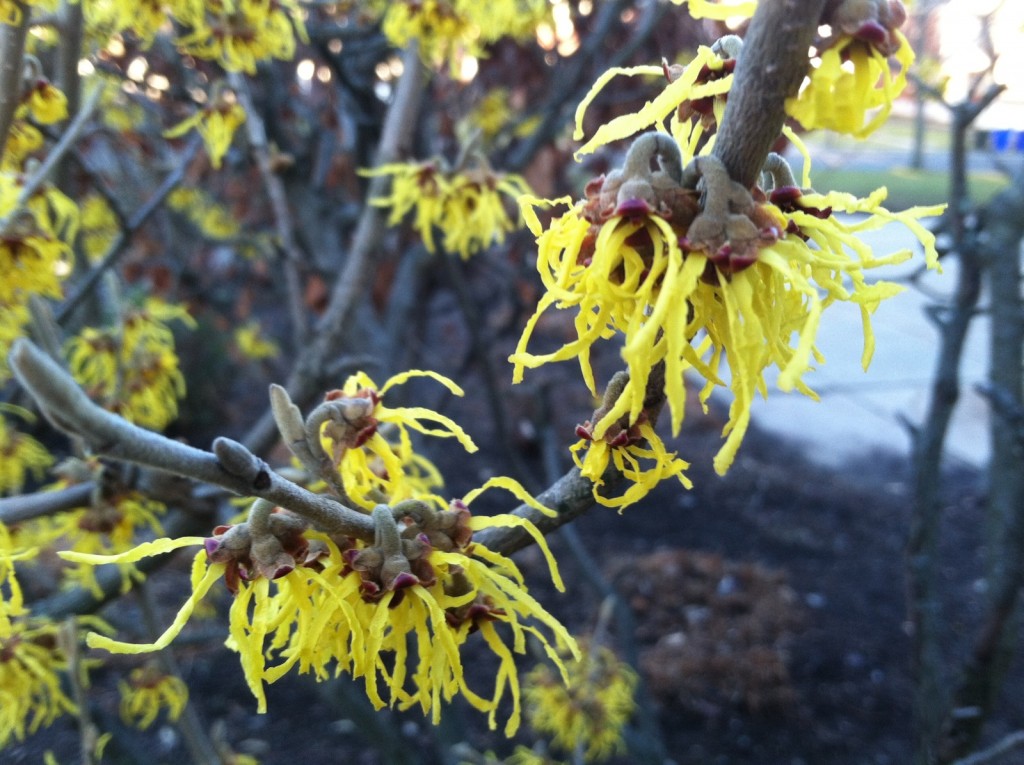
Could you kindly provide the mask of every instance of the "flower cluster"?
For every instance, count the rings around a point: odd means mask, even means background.
[[[180,137],[194,128],[198,131],[206,146],[213,168],[220,169],[222,161],[230,146],[237,128],[246,121],[245,109],[233,98],[226,93],[222,93],[207,106],[173,127],[164,132],[164,136],[169,138]]]
[[[506,233],[515,229],[517,225],[508,214],[503,196],[513,199],[530,192],[526,182],[519,175],[498,173],[485,166],[463,171],[449,170],[440,160],[418,163],[391,163],[362,173],[371,176],[391,176],[390,194],[371,200],[375,206],[390,208],[389,225],[397,225],[410,211],[414,216],[413,225],[429,252],[435,252],[434,227],[440,229],[443,237],[442,246],[447,252],[458,253],[464,260],[495,242],[503,242]]]
[[[19,174],[0,171],[0,307],[10,307],[27,304],[29,296],[34,294],[55,298],[61,297],[61,281],[71,271],[72,253],[70,243],[76,235],[78,223],[78,210],[74,203],[60,191],[47,185],[26,195],[24,189],[25,177]]]
[[[212,195],[203,189],[182,186],[169,193],[167,203],[169,208],[183,215],[208,239],[216,241],[234,239],[240,235],[241,227],[237,218],[221,203]]]
[[[396,47],[404,47],[412,40],[418,40],[422,59],[430,64],[448,60],[454,72],[463,54],[478,57],[484,56],[486,46],[502,38],[527,39],[535,34],[538,25],[551,19],[551,8],[547,0],[498,0],[486,4],[465,0],[402,0],[398,2],[378,3],[384,12],[382,28],[385,34]]]
[[[188,689],[184,682],[178,677],[164,673],[154,666],[146,665],[132,670],[127,681],[119,682],[119,691],[121,696],[120,715],[125,723],[141,729],[149,728],[159,715],[166,710],[167,718],[172,721],[177,720],[183,712],[188,701]]]
[[[779,388],[814,396],[801,377],[820,356],[813,344],[823,309],[836,302],[852,302],[861,312],[864,329],[863,362],[866,368],[873,350],[870,316],[881,301],[901,291],[896,284],[867,281],[866,270],[907,259],[909,251],[878,259],[855,233],[895,220],[907,226],[925,246],[927,265],[937,267],[934,238],[916,219],[941,212],[942,206],[892,213],[883,207],[884,188],[864,199],[836,193],[822,195],[796,185],[785,161],[773,154],[760,185],[748,190],[735,183],[710,153],[710,143],[694,139],[695,131],[714,130],[721,115],[720,102],[731,84],[732,43],[702,49],[688,67],[668,72],[669,86],[637,114],[620,117],[603,126],[579,152],[587,152],[653,124],[669,131],[644,134],[632,144],[622,168],[588,183],[582,201],[523,199],[526,223],[538,238],[538,267],[546,290],[512,357],[515,382],[521,381],[525,369],[552,361],[578,359],[586,382],[596,396],[597,388],[589,358],[594,343],[622,333],[628,380],[578,433],[584,439],[576,446],[577,462],[596,480],[611,459],[632,480],[628,501],[636,501],[660,476],[681,474],[647,422],[649,401],[666,397],[673,431],[678,433],[685,407],[684,372],[703,377],[702,405],[715,387],[728,387],[733,395],[725,442],[715,459],[716,470],[723,474],[731,464],[748,425],[754,394],[767,395],[766,369],[779,369]],[[549,354],[529,353],[527,345],[541,316],[551,308],[576,308],[576,338]],[[545,226],[536,211],[556,205],[570,208]],[[642,455],[654,461],[650,471],[640,469],[637,450],[645,437],[651,447]],[[837,212],[866,214],[861,222],[847,224],[836,217]],[[608,79],[600,80],[577,114],[579,132],[587,103]],[[625,73],[648,74],[658,71],[651,67]],[[807,165],[803,185],[810,185]]]
[[[132,548],[140,532],[158,535],[165,533],[160,519],[166,511],[165,505],[126,485],[121,472],[114,466],[106,465],[96,460],[86,461],[69,458],[53,469],[61,478],[50,488],[56,490],[89,481],[95,485],[88,505],[71,509],[58,515],[40,517],[19,525],[15,537],[21,545],[43,548],[58,544],[65,549],[88,554],[116,554]],[[62,572],[65,582],[77,584],[100,597],[102,590],[96,578],[94,567],[72,563]],[[133,582],[144,579],[132,564],[119,565],[123,592],[127,591]]]
[[[0,405],[0,433],[0,495],[19,493],[30,477],[40,481],[46,471],[53,463],[53,457],[45,447],[32,437],[13,428],[6,415],[9,412],[31,422],[32,416],[29,412],[16,407]]]
[[[900,0],[846,0],[840,3],[830,19],[831,34],[816,42],[818,53],[808,85],[786,104],[787,112],[808,129],[823,128],[864,138],[885,122],[895,100],[906,86],[908,70],[914,60],[914,53],[906,39],[898,29],[906,19],[906,11]],[[890,58],[895,58],[899,68],[895,76],[890,66]]]
[[[152,644],[133,645],[90,634],[89,645],[118,652],[137,653],[161,649],[176,637],[217,579],[222,578],[235,599],[230,609],[228,646],[238,653],[246,679],[261,712],[266,709],[266,687],[293,669],[322,679],[342,671],[364,680],[369,698],[377,706],[418,707],[438,721],[443,703],[461,694],[496,726],[499,707],[506,697],[513,703],[505,729],[510,736],[520,724],[521,706],[515,655],[525,653],[528,638],[535,638],[565,671],[561,655],[576,654],[575,640],[528,592],[521,572],[509,558],[473,540],[476,530],[513,526],[531,535],[545,554],[556,588],[564,590],[556,565],[541,533],[530,521],[514,515],[474,516],[468,507],[485,489],[503,487],[541,512],[552,514],[509,478],[493,478],[458,501],[447,502],[436,493],[440,482],[433,464],[413,455],[410,431],[456,439],[471,452],[475,447],[468,435],[449,418],[422,407],[390,407],[383,402],[391,388],[413,377],[429,377],[460,395],[458,387],[437,373],[416,371],[395,376],[379,388],[362,372],[353,376],[304,419],[281,388],[271,389],[274,415],[285,441],[303,467],[341,498],[372,512],[373,539],[323,533],[296,515],[257,499],[244,522],[216,528],[211,538],[160,539],[115,556],[63,551],[60,557],[79,564],[115,563],[128,566],[144,557],[192,545],[204,546],[192,562],[192,593],[168,630]],[[460,648],[478,631],[496,663],[494,688],[482,693],[469,686]]]
[[[76,706],[63,690],[61,675],[67,668],[66,658],[58,646],[57,626],[49,623],[32,623],[18,622],[7,636],[0,632],[0,748],[6,746],[12,738],[20,740],[44,726],[49,725],[62,714],[76,712]]]
[[[486,714],[494,727],[500,702],[508,693],[514,706],[504,729],[510,735],[518,726],[521,713],[514,653],[525,653],[527,636],[534,636],[554,656],[556,648],[574,653],[575,641],[527,592],[521,573],[510,559],[471,541],[474,530],[510,524],[526,528],[543,547],[543,538],[530,523],[514,516],[473,517],[464,502],[453,502],[450,510],[438,511],[416,500],[376,508],[373,515],[378,532],[370,546],[348,538],[339,540],[312,531],[297,517],[280,510],[261,520],[217,529],[211,539],[156,540],[118,556],[98,556],[72,552],[60,552],[62,558],[83,563],[133,563],[143,557],[191,545],[204,545],[192,564],[192,593],[169,628],[154,644],[132,645],[90,633],[89,646],[125,653],[138,653],[162,649],[181,631],[198,603],[222,576],[235,596],[230,612],[229,646],[239,654],[245,677],[262,713],[266,708],[265,683],[272,683],[293,669],[324,679],[340,671],[365,680],[367,694],[375,706],[417,707],[437,721],[442,703],[459,694]],[[473,632],[479,632],[499,663],[493,691],[481,695],[469,687],[459,650]],[[552,575],[561,590],[561,582],[548,552]]]
[[[808,81],[799,94],[787,101],[786,111],[808,130],[819,128],[865,137],[886,121],[894,101],[906,87],[908,69],[914,61],[914,52],[898,28],[906,21],[906,10],[901,0],[839,0],[827,5],[814,45],[814,55]],[[758,3],[750,0],[672,0],[677,3],[688,2],[690,12],[694,17],[722,20],[752,16]],[[895,59],[898,70],[893,74],[890,59]]]
[[[184,307],[166,303],[156,298],[149,298],[143,306],[126,311],[119,326],[108,328],[87,327],[69,341],[66,349],[69,367],[74,377],[99,404],[139,425],[160,430],[177,416],[177,401],[185,394],[185,381],[179,369],[179,361],[174,349],[174,337],[168,323],[177,319],[192,329],[196,324]]]
[[[601,761],[625,750],[623,730],[635,710],[634,692],[637,682],[637,674],[609,649],[601,646],[594,647],[583,645],[581,660],[569,665],[569,682],[564,684],[547,663],[538,665],[524,678],[524,697],[527,703],[529,724],[536,732],[549,734],[556,745],[568,752],[581,751],[585,761]]]
[[[305,438],[305,450],[293,438],[289,445],[313,473],[327,479],[339,493],[367,512],[382,502],[395,502],[412,498],[427,499],[445,507],[446,501],[435,493],[443,484],[436,468],[413,449],[410,430],[436,437],[454,437],[470,454],[478,449],[470,436],[450,418],[423,407],[389,407],[383,402],[387,391],[414,378],[429,378],[441,384],[455,395],[463,395],[462,389],[449,379],[435,372],[412,370],[392,377],[382,386],[377,386],[365,373],[359,372],[349,377],[342,387],[328,392],[323,403],[310,414],[303,427],[310,437]]]
[[[120,233],[121,229],[117,215],[108,203],[101,195],[93,193],[81,200],[79,205],[80,215],[80,241],[86,256],[90,262],[97,262],[106,255]]]
[[[238,327],[234,331],[234,343],[239,353],[246,359],[257,360],[273,358],[279,355],[280,349],[276,342],[265,337],[258,321],[254,320]]]

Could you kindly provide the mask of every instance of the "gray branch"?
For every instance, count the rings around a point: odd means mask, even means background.
[[[214,442],[214,453],[203,451],[136,426],[96,405],[60,366],[30,341],[20,338],[13,345],[9,357],[10,366],[21,385],[33,396],[43,414],[54,427],[71,436],[79,436],[93,454],[149,467],[222,487],[238,495],[260,497],[304,517],[325,531],[368,540],[373,540],[373,525],[370,518],[331,499],[308,491],[277,474],[242,445],[221,437]]]

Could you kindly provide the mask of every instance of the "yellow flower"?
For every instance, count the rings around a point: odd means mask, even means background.
[[[414,212],[414,227],[429,252],[435,252],[434,227],[442,230],[444,250],[458,254],[464,259],[496,242],[503,242],[505,233],[515,229],[516,225],[508,215],[502,195],[514,199],[530,190],[521,176],[497,173],[485,167],[459,172],[447,170],[439,162],[431,161],[417,164],[393,163],[360,172],[369,176],[387,175],[392,177],[391,189],[388,195],[370,200],[374,206],[391,208],[388,225],[395,226],[410,212]]]
[[[672,0],[676,5],[686,4],[691,16],[696,19],[704,18],[723,21],[731,18],[742,17],[748,18],[752,16],[757,5],[756,0]]]
[[[24,334],[24,328],[28,323],[30,318],[27,305],[18,303],[7,307],[0,302],[0,384],[4,383],[12,376],[7,361],[8,352],[12,343]]]
[[[103,197],[97,194],[90,194],[82,200],[80,207],[80,228],[82,247],[88,259],[94,263],[100,260],[109,250],[121,230],[117,216]]]
[[[197,129],[205,144],[213,167],[219,169],[225,155],[230,147],[236,130],[246,119],[245,109],[237,102],[220,97],[215,103],[191,116],[172,128],[164,131],[164,136],[169,138],[180,137],[193,128]]]
[[[87,327],[68,341],[66,349],[69,367],[76,380],[103,406],[144,427],[161,429],[177,416],[177,401],[185,395],[185,381],[179,369],[172,331],[166,323],[178,319],[192,329],[196,324],[184,307],[172,305],[155,298],[148,298],[142,308],[131,309],[125,314],[120,328],[102,329]]]
[[[101,79],[104,84],[98,114],[99,119],[112,130],[120,132],[129,132],[138,130],[148,118],[147,112],[141,104],[134,100],[122,89],[120,81],[97,71],[92,77]],[[134,13],[136,9],[136,4],[130,4],[127,12]],[[90,8],[94,7],[97,3],[86,3],[86,10],[87,15]],[[103,41],[109,40],[109,36],[104,36]],[[144,0],[144,4],[148,5],[149,0]],[[165,14],[161,9],[161,15]]]
[[[526,677],[524,683],[524,698],[527,704],[529,723],[534,730],[551,736],[555,744],[568,752],[581,751],[585,761],[600,761],[625,752],[623,730],[635,710],[634,694],[638,676],[628,665],[620,661],[609,648],[584,646],[582,660],[568,664],[569,682],[563,684],[547,664],[539,664]]]
[[[27,303],[29,295],[36,294],[56,298],[61,296],[61,282],[71,269],[71,250],[69,243],[77,235],[78,211],[73,202],[56,188],[44,187],[33,194],[24,204],[19,205],[24,180],[12,173],[0,172],[0,306]]]
[[[451,177],[450,192],[445,201],[441,220],[437,224],[444,232],[444,247],[447,251],[457,253],[465,260],[494,243],[504,243],[505,233],[515,229],[518,225],[509,217],[502,194],[513,200],[531,192],[524,179],[517,175],[495,174],[487,170],[478,169]]]
[[[168,720],[175,721],[181,716],[188,702],[188,689],[184,682],[176,676],[164,674],[154,666],[149,665],[133,669],[127,682],[123,681],[119,682],[119,691],[121,696],[120,711],[121,719],[127,724],[142,729],[148,728],[162,711],[166,710]]]
[[[61,673],[67,669],[67,662],[57,645],[57,626],[51,624],[18,622],[10,636],[0,638],[0,750],[14,739],[23,740],[26,735],[34,733],[42,726],[48,726],[64,713],[76,713],[76,706],[62,689]]]
[[[485,140],[489,141],[496,137],[505,126],[512,119],[512,109],[507,88],[497,87],[488,91],[476,105],[466,121],[471,128],[480,131]]]
[[[177,2],[169,4],[161,0],[136,0],[132,3],[121,0],[107,0],[102,2],[89,2],[84,5],[84,11],[86,26],[90,35],[104,44],[115,35],[128,30],[139,40],[144,48],[149,48],[161,27],[168,25],[170,18],[174,15],[176,7],[183,4]]]
[[[16,3],[15,0],[0,0],[0,23],[15,26],[21,23],[23,8],[37,8],[41,10],[51,11],[55,10],[56,4],[56,0],[20,0]]]
[[[241,229],[238,219],[211,195],[203,190],[192,187],[178,187],[168,197],[168,204],[170,208],[183,214],[196,226],[205,237],[212,240],[228,240],[239,236]]]
[[[397,47],[405,47],[413,38],[418,41],[421,58],[426,62],[436,65],[448,60],[452,75],[458,74],[460,62],[464,56],[483,57],[486,53],[485,46],[505,37],[521,40],[532,38],[540,24],[551,20],[551,8],[547,0],[495,0],[486,4],[472,0],[401,0],[399,2],[377,3],[385,12],[382,28],[389,41]]]
[[[348,377],[343,388],[328,392],[317,416],[324,455],[332,455],[346,493],[357,506],[370,510],[381,501],[395,502],[412,497],[425,498],[423,492],[439,486],[439,478],[433,465],[414,454],[409,429],[433,436],[455,438],[469,453],[478,449],[468,434],[450,418],[422,407],[388,407],[383,403],[387,391],[415,377],[426,377],[437,381],[455,395],[463,395],[462,389],[449,379],[435,372],[413,370],[393,376],[380,388],[363,372]],[[443,505],[444,500],[429,494]],[[441,427],[427,426],[432,422]]]
[[[927,265],[937,267],[934,238],[916,219],[941,212],[942,206],[892,213],[882,207],[884,189],[861,201],[848,195],[808,195],[793,187],[779,187],[758,203],[747,194],[744,213],[730,212],[721,222],[699,208],[694,192],[680,186],[679,146],[665,134],[649,134],[635,141],[621,170],[587,184],[587,197],[544,229],[534,209],[556,203],[524,199],[526,223],[538,237],[538,265],[546,290],[512,357],[515,383],[520,381],[526,368],[557,360],[578,359],[586,382],[596,396],[596,385],[589,361],[590,348],[597,342],[622,332],[629,379],[615,406],[608,407],[589,433],[595,441],[605,438],[611,426],[625,430],[640,424],[651,371],[664,365],[664,388],[674,433],[678,433],[685,407],[684,372],[692,368],[707,382],[699,397],[704,404],[714,387],[729,386],[733,395],[725,443],[714,461],[717,472],[725,474],[748,427],[754,393],[768,394],[763,372],[772,365],[780,370],[779,387],[815,396],[800,378],[818,356],[813,344],[823,309],[837,301],[857,303],[863,318],[865,367],[873,349],[870,315],[882,300],[901,291],[895,284],[866,282],[864,270],[906,259],[909,251],[878,259],[854,234],[894,219],[906,224],[925,246]],[[541,315],[551,308],[576,308],[576,338],[549,354],[528,353],[527,344]],[[869,220],[851,227],[837,221],[832,211],[870,213]],[[608,461],[603,446],[591,451],[588,469],[593,475]],[[728,358],[728,383],[723,381],[722,358]],[[630,467],[637,478],[645,473]]]
[[[900,32],[893,30],[891,34],[897,46],[894,52],[888,55],[873,43],[851,36],[845,36],[820,54],[820,62],[812,71],[809,84],[795,97],[786,102],[786,111],[807,129],[824,128],[864,138],[885,122],[891,112],[892,104],[905,88],[908,70],[914,59],[914,53],[906,39]],[[900,70],[893,76],[888,56],[894,55]],[[868,120],[868,111],[876,110]]]
[[[368,176],[392,175],[391,189],[387,196],[371,199],[371,205],[390,208],[390,214],[387,221],[388,226],[395,226],[411,211],[415,211],[414,228],[419,234],[429,252],[436,252],[433,229],[444,218],[444,202],[448,194],[448,182],[443,171],[436,162],[418,163],[393,163],[382,165],[372,170],[362,170],[361,174]]]
[[[577,433],[583,437],[570,448],[575,463],[581,470],[581,474],[593,482],[593,496],[598,503],[605,506],[618,508],[620,512],[627,506],[641,500],[665,478],[676,477],[685,488],[692,488],[692,484],[683,473],[690,465],[666,450],[664,443],[648,422],[644,422],[618,432],[612,438],[607,432],[604,438],[595,440],[586,425],[577,428]],[[610,462],[629,484],[621,496],[608,498],[601,493],[601,488],[604,484],[603,476]],[[585,451],[585,456],[581,459],[580,451]]]
[[[12,428],[6,416],[0,415],[0,495],[20,493],[29,477],[39,481],[55,460],[45,447],[33,438]],[[29,421],[34,419],[30,413],[17,407],[0,404],[0,411],[16,414]]]
[[[23,593],[15,574],[14,562],[30,559],[38,552],[35,548],[17,548],[6,526],[0,522],[0,641],[12,636],[19,625],[11,619],[26,615],[28,612],[24,605]]]
[[[503,760],[493,759],[494,765],[564,765],[560,762],[547,755],[536,752],[523,745],[519,745],[510,756]],[[489,765],[493,760],[487,760],[485,765]]]
[[[610,69],[600,76],[576,109],[574,140],[582,140],[584,136],[584,118],[588,107],[607,84],[617,76],[654,76],[667,79],[668,83],[664,90],[634,114],[621,115],[598,127],[593,136],[576,151],[577,158],[615,141],[630,137],[652,126],[663,129],[664,121],[670,117],[671,132],[682,150],[682,160],[684,164],[696,154],[701,142],[720,120],[724,112],[725,97],[733,81],[734,58],[724,58],[707,46],[700,46],[692,61],[685,66],[643,66]]]
[[[38,79],[23,96],[23,100],[19,107],[19,116],[23,117],[27,114],[39,124],[48,125],[60,122],[68,117],[67,102],[65,94],[45,79]]]
[[[159,517],[166,511],[166,505],[134,491],[127,491],[108,497],[104,497],[91,506],[62,514],[59,522],[53,523],[49,533],[63,540],[65,549],[88,554],[110,555],[120,553],[132,548],[140,531],[144,530],[157,535],[165,533]],[[72,563],[64,572],[64,578],[100,596],[102,592],[92,567]],[[131,564],[119,565],[122,592],[127,592],[134,581],[142,581],[145,577]]]
[[[229,647],[236,651],[260,712],[266,711],[265,687],[295,668],[323,679],[342,671],[365,680],[367,695],[375,706],[419,707],[437,722],[443,703],[460,694],[487,716],[493,728],[502,700],[510,696],[513,708],[504,729],[510,736],[520,724],[520,692],[514,655],[525,653],[527,636],[535,637],[564,672],[559,652],[576,654],[575,640],[529,595],[521,573],[511,560],[472,541],[472,531],[495,526],[517,526],[532,534],[547,557],[556,587],[564,588],[542,534],[530,522],[516,516],[472,517],[465,502],[452,502],[452,510],[434,511],[426,503],[413,501],[374,508],[377,536],[373,546],[347,539],[344,552],[333,539],[311,531],[297,517],[281,512],[271,513],[265,522],[266,536],[256,537],[249,523],[216,529],[212,539],[156,540],[114,557],[59,552],[64,559],[90,564],[133,563],[147,556],[197,544],[205,546],[192,561],[192,594],[170,626],[154,643],[134,645],[90,633],[88,645],[120,653],[143,653],[165,648],[180,632],[200,601],[221,575],[235,596],[229,615]],[[479,632],[497,663],[493,692],[480,696],[468,686],[460,649],[473,632]],[[493,481],[466,496],[469,502],[488,486],[510,487],[507,479]]]
[[[184,52],[199,58],[215,60],[228,71],[241,71],[255,75],[257,62],[272,58],[289,61],[294,55],[296,29],[304,41],[306,37],[297,3],[292,0],[210,0],[202,3],[189,3],[178,7],[177,20],[190,30],[176,41]]]
[[[234,338],[235,344],[241,354],[247,359],[258,360],[276,357],[281,351],[274,341],[264,338],[258,321],[251,321],[237,328],[234,332]]]
[[[15,119],[11,125],[0,165],[3,169],[16,172],[23,166],[24,162],[29,156],[43,147],[44,143],[44,138],[40,130],[23,119]]]

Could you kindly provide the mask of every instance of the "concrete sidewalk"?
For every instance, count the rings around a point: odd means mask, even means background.
[[[922,281],[923,290],[915,287],[883,303],[872,317],[877,350],[866,374],[861,367],[862,335],[859,309],[852,305],[833,305],[823,315],[817,343],[827,362],[805,376],[804,381],[822,397],[817,403],[797,393],[782,393],[770,381],[768,401],[754,401],[753,423],[794,443],[802,444],[809,459],[837,467],[849,459],[880,449],[909,455],[910,439],[900,417],[919,425],[925,413],[938,350],[938,331],[925,314],[926,307],[936,301],[924,293],[948,295],[956,284],[956,262],[944,263],[944,274],[928,274]],[[987,377],[988,317],[979,315],[972,324],[961,366],[961,396],[947,441],[947,456],[977,466],[984,465],[989,455],[987,403],[973,389]],[[876,279],[901,281],[923,261],[917,240],[899,224],[892,224],[881,231],[865,235],[878,255],[909,247],[915,252],[915,259],[908,264],[872,273]]]

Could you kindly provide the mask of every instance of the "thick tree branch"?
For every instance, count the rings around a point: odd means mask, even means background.
[[[373,541],[373,524],[370,518],[327,497],[310,492],[278,475],[240,444],[221,437],[214,442],[214,453],[202,451],[136,426],[94,404],[62,368],[28,340],[20,339],[13,344],[9,359],[10,367],[21,384],[35,399],[45,417],[58,429],[70,435],[80,437],[93,454],[142,465],[222,487],[239,495],[260,497],[300,515],[326,531]]]
[[[796,95],[809,67],[808,54],[826,0],[775,0],[759,3],[744,41],[743,49],[739,56],[723,119],[717,136],[713,154],[723,162],[731,178],[748,188],[754,185],[767,155],[780,133],[786,118],[785,99]]]

